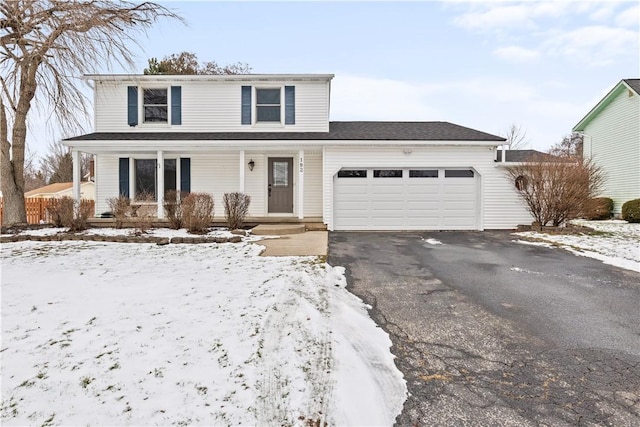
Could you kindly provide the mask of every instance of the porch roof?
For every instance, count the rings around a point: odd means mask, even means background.
[[[190,140],[195,141],[218,140],[290,140],[324,141],[355,140],[382,141],[492,141],[499,143],[505,142],[505,138],[447,122],[393,122],[371,121],[357,121],[343,122],[330,122],[330,132],[254,132],[250,131],[238,132],[183,132],[179,131],[165,132],[96,132],[66,139],[65,141],[179,141]]]

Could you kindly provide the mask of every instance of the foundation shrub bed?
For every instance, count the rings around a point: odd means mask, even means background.
[[[203,233],[207,231],[213,221],[214,213],[214,199],[212,195],[205,193],[190,193],[181,200],[182,226],[192,233]]]
[[[233,230],[242,228],[247,215],[251,199],[249,195],[239,192],[234,192],[232,193],[224,193],[223,200],[226,220],[229,230]]]
[[[603,220],[610,219],[613,215],[614,202],[611,198],[605,197],[598,197],[587,200],[585,204],[585,218],[589,220]]]
[[[630,223],[640,223],[640,199],[634,199],[628,201],[623,204],[621,212],[622,218]]]

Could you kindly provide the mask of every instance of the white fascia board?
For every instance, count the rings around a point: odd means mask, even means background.
[[[161,74],[155,75],[133,74],[84,74],[83,79],[92,81],[131,82],[176,82],[185,81],[196,82],[200,81],[205,82],[213,81],[222,82],[235,82],[239,81],[246,82],[277,81],[330,81],[334,76],[334,74],[246,74],[224,75],[171,75]]]
[[[131,149],[154,150],[158,149],[181,150],[191,150],[202,151],[224,149],[244,149],[259,148],[267,150],[297,147],[307,147],[320,148],[324,146],[331,148],[336,148],[354,146],[369,146],[373,147],[390,146],[415,147],[438,146],[485,146],[492,147],[497,145],[496,141],[411,141],[401,140],[397,141],[379,140],[320,141],[316,140],[196,140],[183,141],[169,140],[78,140],[74,141],[63,141],[64,145],[77,150],[89,152],[109,152],[126,151]]]

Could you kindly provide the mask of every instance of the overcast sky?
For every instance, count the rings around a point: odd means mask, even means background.
[[[561,139],[620,79],[640,77],[640,2],[571,2],[565,1],[487,2],[228,2],[201,1],[197,2],[162,2],[187,20],[187,27],[172,21],[158,24],[143,41],[136,70],[100,70],[104,72],[142,72],[149,57],[161,57],[183,51],[192,51],[202,60],[214,60],[221,64],[240,61],[248,63],[254,73],[333,73],[331,100],[331,120],[392,120],[447,121],[495,134],[503,134],[513,122],[526,129],[531,148],[544,150]],[[33,131],[32,141],[36,147],[46,147],[48,140],[41,132]]]

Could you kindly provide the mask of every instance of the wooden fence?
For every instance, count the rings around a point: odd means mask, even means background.
[[[52,198],[25,198],[25,205],[27,220],[28,224],[37,224],[50,222],[45,208],[51,204]],[[2,224],[4,208],[4,201],[2,197],[0,197],[0,224]],[[92,205],[95,201],[91,201]]]

